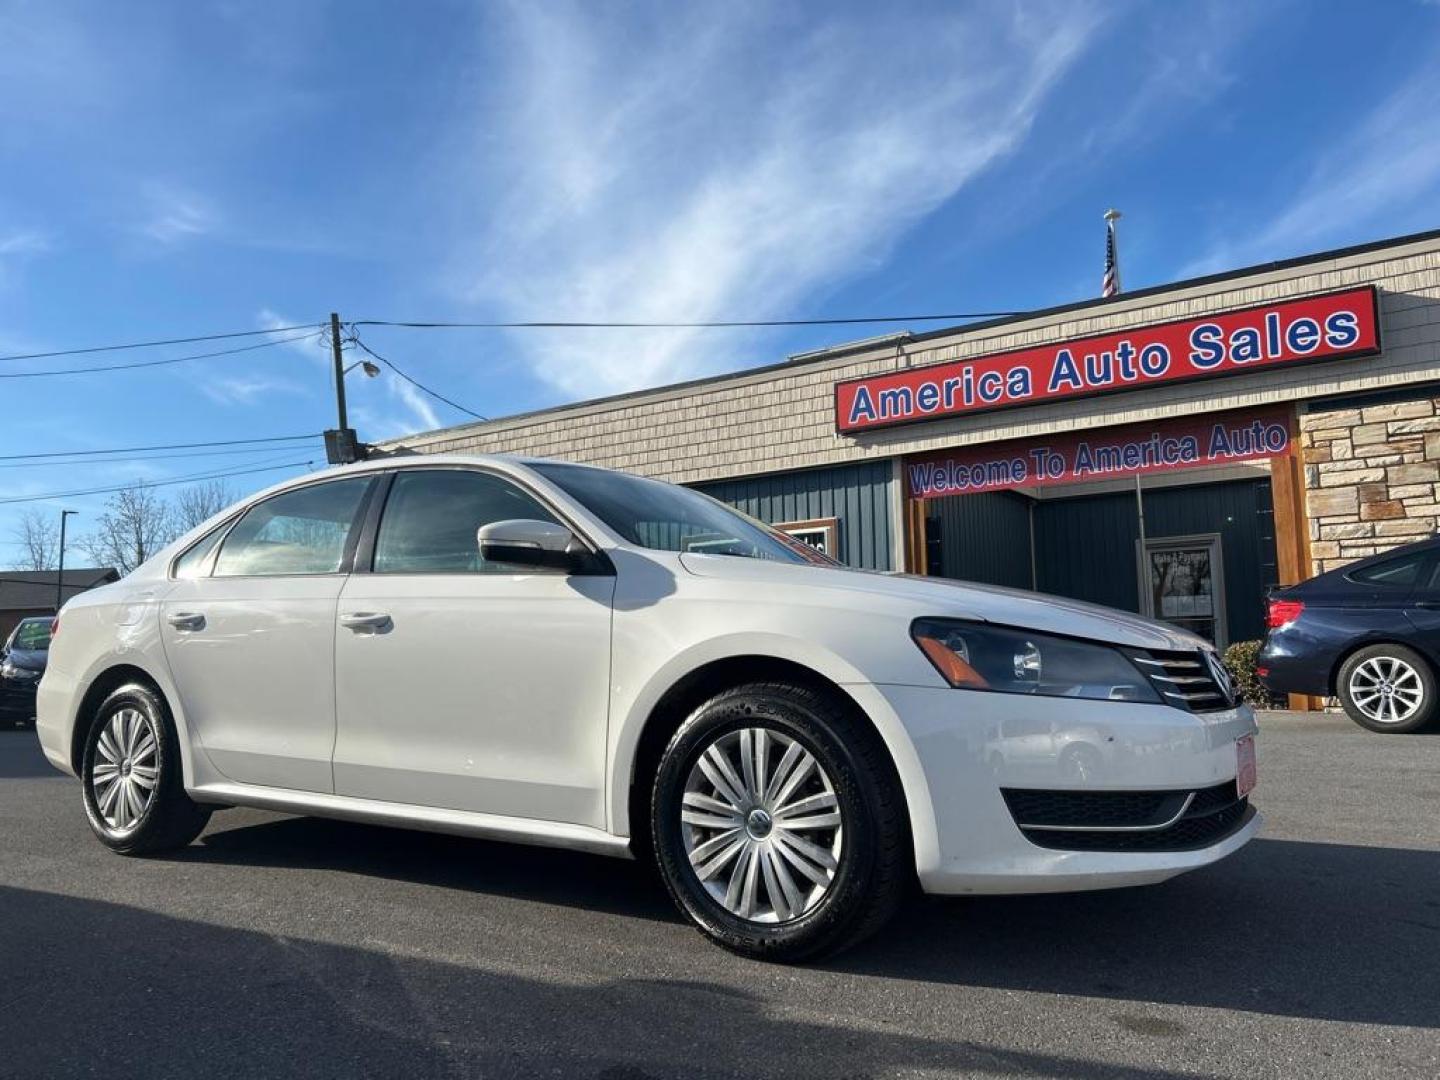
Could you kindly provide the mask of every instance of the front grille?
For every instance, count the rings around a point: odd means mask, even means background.
[[[1129,655],[1167,704],[1194,712],[1216,711],[1232,708],[1236,702],[1229,676],[1218,659],[1205,652],[1168,652],[1153,650],[1131,650]]]
[[[1017,824],[1028,840],[1044,848],[1079,851],[1182,851],[1209,847],[1237,831],[1253,814],[1247,798],[1237,797],[1234,781],[1201,790],[1134,792],[1077,792],[1005,789],[1001,792]]]

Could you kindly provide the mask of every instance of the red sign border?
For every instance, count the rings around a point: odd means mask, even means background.
[[[832,413],[836,435],[856,439],[870,432],[1072,400],[1079,400],[1137,391],[1153,387],[1130,385],[1084,391],[1055,397],[980,406],[963,411],[878,422],[848,431],[841,427],[840,388],[893,375],[976,362],[1049,347],[1075,347],[1086,341],[1131,333],[1138,333],[1186,323],[1201,323],[1213,318],[1271,309],[1284,304],[1317,300],[1363,291],[1370,293],[1372,319],[1375,330],[1375,345],[1317,357],[1298,359],[1263,367],[1256,370],[1283,370],[1295,367],[1379,355],[1383,350],[1378,286],[1370,284],[1290,297],[1208,313],[1203,316],[1190,316],[1074,338],[1057,340],[1049,345],[1027,345],[956,360],[948,360],[906,369],[839,380],[832,385]],[[1242,368],[1231,368],[1220,372],[1202,373],[1157,381],[1153,386],[1173,386],[1256,373]]]

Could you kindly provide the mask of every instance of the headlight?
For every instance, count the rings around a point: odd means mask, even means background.
[[[1111,646],[1017,629],[951,619],[925,618],[913,622],[911,631],[916,643],[952,687],[1049,696],[1158,703],[1161,699],[1153,687],[1125,655]]]
[[[0,677],[12,679],[22,679],[30,677],[33,673],[28,669],[22,668],[7,660],[0,664]]]

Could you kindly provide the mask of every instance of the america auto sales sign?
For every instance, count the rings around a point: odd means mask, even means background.
[[[1038,347],[1025,348],[838,383],[835,388],[836,428],[839,433],[850,434],[901,424],[1313,362],[1371,355],[1380,350],[1377,290],[1368,286],[1282,301],[1200,318],[1164,323]]]

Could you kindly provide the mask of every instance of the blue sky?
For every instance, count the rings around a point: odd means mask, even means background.
[[[1440,5],[1419,0],[1284,3],[768,4],[173,2],[130,5],[72,0],[0,0],[0,355],[320,321],[336,309],[347,319],[512,320],[689,320],[1030,309],[1098,293],[1104,208],[1118,205],[1126,288],[1440,226]],[[292,434],[334,424],[324,350],[306,342],[122,374],[0,380],[0,455]],[[788,331],[406,331],[374,327],[361,333],[381,353],[474,411],[498,415],[768,362],[884,329],[835,327]],[[303,452],[264,449],[213,457],[0,469],[0,499],[324,457],[318,446]],[[368,440],[465,420],[389,375],[349,382],[352,420]],[[193,348],[0,363],[2,373],[164,358]],[[13,522],[31,503],[0,503],[0,566],[12,555]],[[283,471],[235,478],[236,492],[284,477]],[[104,499],[69,498],[83,525]]]

